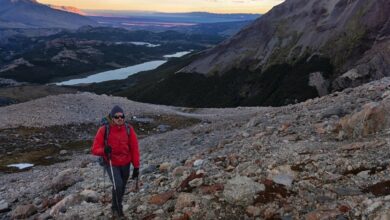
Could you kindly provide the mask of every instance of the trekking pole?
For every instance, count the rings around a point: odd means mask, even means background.
[[[107,196],[105,184],[105,175],[106,171],[103,166],[103,186],[104,200],[108,197]]]
[[[111,155],[109,155],[108,159],[109,161],[111,173],[112,177],[113,185],[115,196],[117,207],[118,209],[120,206],[120,205],[118,201],[118,197],[116,187],[115,178],[113,172],[113,168],[112,164]]]

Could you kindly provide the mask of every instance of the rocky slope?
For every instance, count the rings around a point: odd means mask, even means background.
[[[326,79],[326,92],[343,89],[383,77],[389,74],[387,70],[390,66],[390,44],[389,40],[390,28],[390,2],[385,0],[355,0],[351,1],[337,0],[286,0],[285,2],[275,7],[270,11],[234,36],[212,49],[203,53],[198,59],[179,72],[198,73],[209,75],[222,75],[232,70],[243,69],[260,72],[275,64],[292,63],[309,57],[313,55],[329,58],[335,70],[331,77],[322,74],[323,79],[316,81],[322,83]]]
[[[41,4],[34,0],[0,0],[0,28],[53,28],[76,29],[82,26],[89,25],[97,25],[96,22],[86,17],[82,16],[78,14],[67,12],[61,10],[53,9],[48,6]]]
[[[168,115],[199,119],[199,123],[187,128],[181,128],[143,137],[140,142],[142,162],[139,192],[135,190],[135,182],[130,179],[125,199],[125,215],[133,219],[289,219],[390,219],[390,137],[390,77],[355,88],[346,90],[298,104],[275,108],[190,109],[136,103],[123,98],[95,95],[87,93],[59,95],[0,108],[2,134],[6,128],[21,126],[54,128],[53,125],[62,126],[77,124],[97,123],[98,119],[114,104],[121,104],[129,115]],[[85,153],[67,153],[69,161],[48,166],[37,166],[25,172],[10,174],[2,174],[0,181],[0,215],[2,219],[17,218],[40,219],[108,219],[110,215],[110,183],[87,149]]]

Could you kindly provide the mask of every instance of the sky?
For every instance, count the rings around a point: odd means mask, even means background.
[[[170,12],[192,12],[196,11],[220,13],[264,13],[271,9],[274,6],[283,2],[285,0],[38,0],[39,3],[50,4],[61,6],[72,6],[81,9],[106,10],[128,10],[147,11]]]

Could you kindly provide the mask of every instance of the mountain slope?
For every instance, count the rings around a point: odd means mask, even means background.
[[[34,0],[0,0],[0,27],[3,28],[58,28],[75,29],[85,25],[96,25],[96,23],[90,19],[77,14],[67,12],[59,10],[53,9],[45,5],[39,3]]]
[[[0,158],[0,188],[1,205],[0,219],[111,219],[110,189],[112,185],[102,168],[89,153],[101,117],[109,111],[112,106],[118,104],[124,108],[126,116],[136,116],[146,127],[134,127],[138,135],[159,117],[198,119],[190,126],[160,130],[167,122],[154,127],[157,131],[140,137],[141,173],[139,180],[139,191],[134,190],[135,180],[129,180],[123,201],[124,213],[129,219],[288,219],[316,220],[321,219],[357,219],[384,220],[390,218],[390,139],[390,78],[388,77],[365,85],[294,105],[275,108],[260,107],[220,109],[199,109],[177,108],[138,103],[119,97],[83,93],[52,96],[24,103],[0,108],[0,153],[7,156]],[[33,168],[21,170],[26,172],[7,174],[2,172],[7,164],[22,163],[33,163]],[[70,160],[43,167],[32,159],[40,155],[46,163],[56,158]],[[42,154],[52,149],[54,153]]]
[[[264,70],[275,64],[287,63],[291,64],[302,58],[306,58],[314,54],[331,59],[331,63],[335,68],[334,75],[331,79],[330,89],[337,90],[360,84],[364,82],[382,77],[390,74],[386,69],[390,67],[390,49],[389,45],[390,27],[390,18],[388,12],[390,8],[390,2],[385,0],[355,0],[351,1],[339,0],[288,0],[275,7],[268,13],[264,15],[239,33],[216,47],[206,52],[198,59],[179,72],[198,73],[209,75],[221,75],[233,69]]]

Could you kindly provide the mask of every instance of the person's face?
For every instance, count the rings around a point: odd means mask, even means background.
[[[114,124],[119,125],[123,125],[124,123],[124,114],[122,113],[116,113],[113,117]]]

